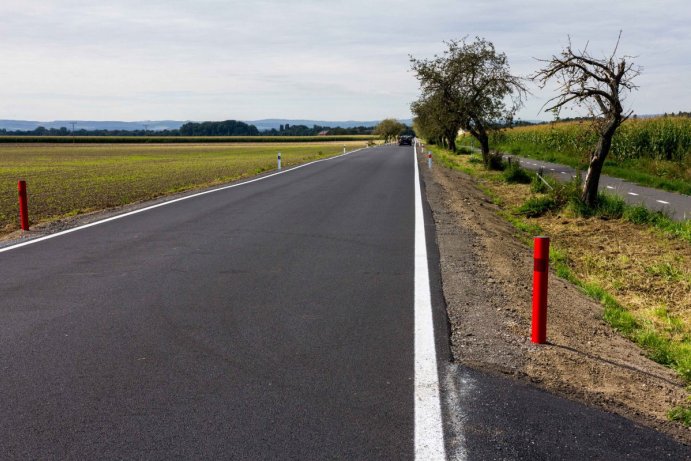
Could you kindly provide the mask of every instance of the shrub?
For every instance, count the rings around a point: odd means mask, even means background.
[[[476,154],[471,154],[471,155],[468,161],[470,162],[468,163],[475,163],[482,164],[483,162],[482,158],[480,155]]]
[[[532,197],[529,199],[521,206],[517,209],[517,213],[521,214],[527,217],[539,217],[550,211],[558,210],[560,207],[553,197],[549,196],[543,196],[541,197]]]
[[[473,150],[470,147],[466,146],[459,146],[456,153],[459,154],[463,154],[468,155],[472,154]]]
[[[506,165],[502,158],[503,157],[499,154],[490,154],[489,159],[489,170],[499,171],[503,171],[506,167]]]
[[[516,183],[527,184],[531,182],[531,177],[528,172],[524,169],[516,162],[510,162],[506,167],[503,173],[504,180],[509,183]]]
[[[626,208],[626,204],[622,198],[604,193],[598,193],[597,204],[593,207],[588,207],[581,199],[580,194],[574,194],[569,201],[569,206],[576,216],[589,217],[595,216],[610,219],[621,219]]]
[[[540,175],[536,174],[532,177],[531,184],[531,191],[534,193],[548,193],[554,190],[557,186],[557,180],[550,176]]]

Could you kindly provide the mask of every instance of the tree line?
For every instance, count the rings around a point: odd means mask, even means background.
[[[234,120],[215,122],[210,121],[202,122],[187,122],[178,129],[167,130],[110,130],[100,129],[96,130],[78,129],[72,131],[66,127],[56,128],[47,128],[40,126],[32,130],[12,130],[0,129],[0,135],[9,136],[127,136],[133,137],[153,135],[158,136],[316,136],[321,134],[333,136],[338,135],[369,135],[373,133],[374,127],[359,126],[347,128],[339,127],[327,127],[316,125],[310,127],[303,125],[280,125],[279,129],[273,129],[261,131],[254,125]]]
[[[529,93],[526,84],[532,80],[543,90],[548,83],[557,83],[557,93],[542,108],[547,112],[552,112],[557,118],[562,108],[574,105],[586,110],[598,140],[589,157],[589,164],[580,199],[588,206],[595,206],[601,171],[612,144],[612,139],[618,127],[634,113],[624,108],[625,94],[637,88],[633,81],[642,71],[628,56],[619,56],[620,33],[611,55],[601,57],[592,55],[587,48],[575,49],[570,42],[557,54],[540,61],[543,67],[528,77],[512,75],[506,54],[496,50],[492,42],[480,37],[446,42],[446,51],[429,59],[417,59],[411,56],[411,67],[420,84],[421,96],[410,105],[414,116],[414,129],[418,136],[456,151],[456,140],[461,130],[473,136],[480,144],[483,162],[487,169],[502,168],[501,154],[490,150],[490,133],[512,126],[514,116],[524,103]]]

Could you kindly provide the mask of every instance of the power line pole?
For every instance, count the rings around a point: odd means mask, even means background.
[[[70,122],[70,123],[72,126],[72,134],[73,144],[75,141],[74,134],[76,122]]]
[[[143,124],[144,128],[144,134],[146,137],[147,133],[147,130],[149,125],[147,124]]]

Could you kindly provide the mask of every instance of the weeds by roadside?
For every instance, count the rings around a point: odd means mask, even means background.
[[[690,221],[678,223],[658,212],[652,212],[640,206],[629,206],[617,197],[601,195],[595,210],[584,208],[578,197],[579,185],[576,181],[563,184],[546,177],[544,182],[525,172],[530,178],[530,185],[511,180],[522,173],[487,172],[474,154],[469,157],[454,156],[440,149],[433,149],[438,163],[463,171],[479,179],[481,189],[490,191],[494,202],[502,205],[501,214],[522,232],[521,238],[526,242],[530,235],[545,233],[552,235],[554,244],[551,254],[552,267],[558,275],[576,285],[585,293],[600,302],[604,307],[603,318],[616,330],[639,345],[651,359],[673,368],[687,382],[691,382],[691,275]],[[688,408],[671,410],[669,417],[688,425]]]
[[[681,423],[688,427],[691,427],[691,399],[690,397],[687,405],[682,405],[675,407],[669,411],[668,416],[671,420],[680,422]]]

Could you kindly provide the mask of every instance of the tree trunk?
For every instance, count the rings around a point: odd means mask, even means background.
[[[607,155],[610,149],[613,136],[617,126],[613,122],[601,135],[595,150],[591,155],[589,166],[583,187],[581,198],[588,207],[592,207],[596,205],[597,199],[600,175]]]
[[[447,135],[448,145],[449,150],[450,150],[455,153],[456,151],[456,140],[454,135],[452,133],[451,135]]]
[[[484,133],[480,133],[477,138],[480,143],[483,162],[486,168],[490,168],[490,153],[488,136]]]

